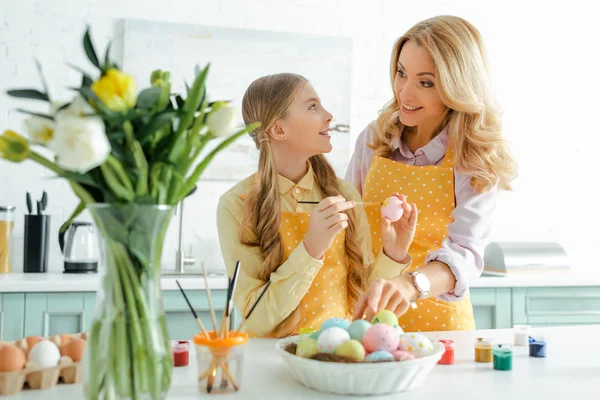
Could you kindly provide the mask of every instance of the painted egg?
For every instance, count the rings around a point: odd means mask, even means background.
[[[365,359],[365,362],[381,362],[394,361],[394,356],[389,352],[382,350],[378,350],[367,355]]]
[[[384,202],[382,206],[381,213],[382,217],[388,218],[391,222],[395,222],[399,220],[403,214],[402,201],[395,196],[387,198]]]
[[[318,330],[309,335],[309,337],[315,340],[319,340],[318,339],[322,331],[320,330]]]
[[[58,347],[52,342],[48,340],[42,340],[37,343],[31,350],[28,355],[28,360],[36,362],[40,368],[53,367],[57,365],[59,360],[61,356]]]
[[[372,326],[368,321],[361,319],[352,322],[349,327],[348,330],[351,339],[357,340],[361,342],[363,341],[363,337],[365,332]]]
[[[349,330],[348,329],[350,325],[350,322],[344,319],[338,318],[330,318],[323,322],[321,329],[323,331],[333,327],[337,327],[345,330]]]
[[[365,333],[363,339],[363,345],[368,352],[374,352],[379,350],[383,350],[390,352],[397,349],[400,341],[397,331],[395,328],[385,324],[376,324],[369,328]]]
[[[381,323],[389,325],[393,327],[398,327],[398,318],[392,311],[388,310],[381,310],[373,317],[372,324],[376,324]]]
[[[335,350],[335,354],[342,356],[348,357],[358,362],[364,361],[365,357],[365,350],[362,344],[357,340],[352,339],[343,343]]]
[[[433,353],[434,349],[432,342],[428,338],[421,334],[411,333],[406,333],[402,338],[403,347],[408,351],[418,358],[424,357],[429,355]]]
[[[317,340],[310,338],[301,339],[298,343],[296,350],[296,355],[302,357],[306,358],[310,358],[318,352],[317,347]]]
[[[347,331],[341,328],[337,327],[333,327],[322,331],[322,332],[317,341],[318,351],[322,353],[334,353],[338,346],[350,339],[350,337]]]
[[[407,361],[416,359],[416,357],[411,353],[407,351],[399,350],[397,350],[391,353],[394,357],[395,361]]]

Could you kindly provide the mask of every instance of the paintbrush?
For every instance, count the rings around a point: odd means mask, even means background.
[[[267,291],[272,281],[268,281],[263,290],[245,317],[238,326],[236,330],[236,332],[241,333],[242,326],[243,327],[244,327],[248,319],[251,315],[255,309],[259,302]]]
[[[183,289],[179,283],[176,279],[176,283],[180,290],[192,313],[202,332],[206,337],[206,338],[210,340],[210,337],[202,322],[199,317],[198,317],[196,312],[192,306],[188,298]]]
[[[208,283],[208,279],[205,266],[203,262],[201,263],[202,267],[204,280],[205,281],[206,293],[208,298],[210,313],[213,325],[213,328],[215,333],[215,337],[218,337],[216,318],[213,305],[212,300],[211,292]]]
[[[368,202],[356,201],[355,204],[370,205],[381,205],[384,203],[380,202]],[[315,205],[320,203],[320,201],[298,201],[299,204],[315,204]]]

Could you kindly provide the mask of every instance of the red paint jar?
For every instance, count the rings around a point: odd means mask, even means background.
[[[185,341],[177,341],[177,343],[172,347],[174,364],[175,367],[187,366],[189,362],[189,342]]]
[[[453,340],[447,340],[443,339],[438,341],[444,345],[445,351],[442,357],[438,363],[439,364],[449,365],[454,364],[454,344]]]

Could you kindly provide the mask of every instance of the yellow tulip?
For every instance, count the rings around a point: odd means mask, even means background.
[[[106,74],[97,81],[92,84],[91,89],[95,93],[105,106],[114,111],[124,111],[135,106],[137,98],[135,84],[133,77],[118,70],[113,68],[108,70]]]
[[[28,158],[29,154],[29,143],[26,138],[11,130],[6,130],[0,138],[0,157],[13,162],[20,162]]]

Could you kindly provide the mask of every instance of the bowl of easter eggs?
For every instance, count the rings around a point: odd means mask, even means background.
[[[343,319],[331,318],[323,323],[320,330],[308,335],[294,336],[279,340],[276,345],[276,350],[290,369],[296,379],[303,385],[320,391],[341,394],[364,395],[377,395],[405,391],[420,385],[429,373],[436,365],[444,353],[445,349],[442,343],[430,340],[424,335],[417,333],[405,333],[397,324],[397,317],[391,312],[386,310],[376,314],[372,321],[358,320],[351,323]]]

